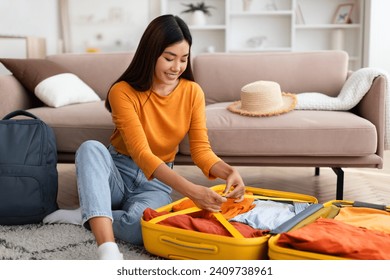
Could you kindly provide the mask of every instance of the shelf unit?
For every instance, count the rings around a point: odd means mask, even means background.
[[[256,0],[248,1],[249,5],[246,9],[243,0],[238,1],[230,0],[227,4],[226,16],[227,20],[227,30],[226,47],[225,51],[230,52],[247,52],[270,51],[291,51],[293,40],[293,0],[280,0],[276,1],[264,0]]]
[[[363,63],[363,47],[364,41],[363,37],[364,25],[364,0],[352,0],[348,1],[338,0],[295,0],[295,10],[301,9],[304,19],[304,23],[295,23],[294,33],[293,51],[327,50],[336,49],[344,50],[348,52],[350,59],[350,69],[356,69],[362,67]],[[349,4],[350,2],[354,5],[352,11],[350,23],[334,24],[333,20],[337,9],[340,4]],[[312,11],[321,11],[315,13]]]
[[[264,52],[287,51],[306,51],[340,49],[347,51],[350,57],[350,68],[355,69],[361,67],[363,62],[363,32],[364,0],[251,0],[248,8],[244,8],[244,0],[204,0],[205,4],[215,7],[210,10],[212,14],[207,20],[206,25],[196,25],[192,24],[191,14],[182,12],[186,7],[182,4],[199,3],[195,0],[160,0],[161,14],[169,13],[179,15],[188,23],[193,36],[193,55],[205,52]],[[351,22],[339,24],[332,23],[335,13],[340,4],[346,4],[353,3]],[[301,11],[302,17],[298,17],[298,11]]]
[[[202,1],[192,0],[161,0],[160,4],[161,14],[172,14],[180,16],[189,26],[193,39],[192,52],[193,56],[199,53],[206,52],[226,52],[226,32],[227,28],[226,23],[226,0],[211,0],[203,1],[209,6],[213,6],[210,10],[212,16],[206,16],[207,23],[204,25],[199,25],[193,24],[193,20],[191,19],[192,13],[183,13],[181,12],[187,8],[182,4],[189,4],[191,3],[196,4]]]

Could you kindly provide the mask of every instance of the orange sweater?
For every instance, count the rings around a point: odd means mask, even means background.
[[[182,79],[173,92],[167,96],[160,96],[152,91],[142,92],[136,91],[127,83],[122,81],[114,85],[110,90],[109,99],[111,105],[113,121],[115,125],[115,129],[111,138],[111,143],[116,149],[120,153],[130,156],[143,171],[147,179],[152,179],[152,174],[162,162],[173,162],[178,149],[178,145],[188,132],[190,143],[191,155],[195,163],[207,177],[214,178],[209,172],[211,167],[220,160],[212,151],[208,139],[205,115],[205,106],[204,93],[197,83]]]

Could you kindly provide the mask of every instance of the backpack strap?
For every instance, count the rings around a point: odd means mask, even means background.
[[[23,115],[29,117],[33,118],[34,119],[38,119],[38,117],[37,117],[33,114],[27,111],[23,110],[18,110],[14,111],[10,113],[5,116],[4,116],[3,120],[7,120],[17,116]]]

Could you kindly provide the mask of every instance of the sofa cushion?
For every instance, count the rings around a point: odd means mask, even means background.
[[[86,84],[82,80],[65,68],[51,61],[44,59],[0,59],[3,64],[26,89],[33,93],[45,104],[52,107],[57,107],[71,104],[96,101],[100,100],[99,96]]]
[[[93,89],[99,95],[102,100],[106,98],[107,93],[112,84],[116,81],[129,65],[133,57],[133,53],[129,52],[130,53],[96,53],[74,54],[71,53],[67,54],[52,55],[47,57],[47,59],[68,69],[79,77]]]
[[[226,102],[235,101],[240,99],[240,88],[247,84],[259,80],[275,81],[280,84],[282,91],[291,93],[312,92],[320,92],[330,96],[337,96],[346,80],[348,75],[348,54],[343,51],[319,51],[315,52],[245,53],[207,53],[198,55],[194,58],[193,67],[195,79],[200,85],[205,93],[206,103],[209,104],[220,102]]]
[[[40,118],[53,128],[56,138],[58,152],[75,152],[84,141],[93,139],[101,142],[107,145],[110,137],[114,128],[111,117],[111,114],[104,108],[104,101],[97,102],[69,105],[58,108],[44,107],[29,109],[28,111]]]
[[[375,153],[377,148],[377,135],[375,126],[369,121],[349,112],[341,111],[307,111],[295,110],[280,116],[266,117],[247,117],[232,113],[225,108],[231,103],[218,103],[206,106],[207,126],[210,143],[215,153],[220,156],[363,156]],[[190,155],[188,138],[180,144],[179,153]]]

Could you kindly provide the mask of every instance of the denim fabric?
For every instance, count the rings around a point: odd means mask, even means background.
[[[147,207],[154,209],[172,202],[170,195],[172,189],[167,185],[156,179],[148,181],[142,171],[131,158],[122,154],[116,152],[113,146],[106,147],[98,141],[91,140],[83,143],[76,152],[76,165],[77,181],[83,224],[88,227],[86,222],[93,217],[102,216],[110,218],[113,222],[113,228],[115,237],[133,244],[143,244],[140,220],[144,211]],[[168,166],[173,167],[173,163],[167,163]]]

